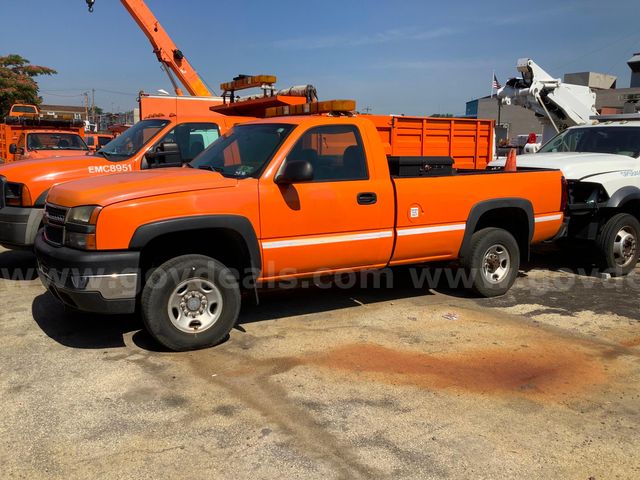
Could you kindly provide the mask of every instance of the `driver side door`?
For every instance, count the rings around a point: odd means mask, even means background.
[[[263,277],[268,278],[351,269],[383,267],[389,259],[393,242],[394,200],[390,179],[374,171],[372,162],[368,162],[360,130],[354,125],[326,125],[308,129],[293,146],[280,170],[290,161],[309,161],[314,172],[312,181],[283,185],[275,183],[273,178],[260,178],[261,242],[263,254]]]

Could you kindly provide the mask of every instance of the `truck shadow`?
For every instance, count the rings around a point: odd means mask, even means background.
[[[433,291],[423,285],[418,286],[408,268],[397,269],[388,269],[379,280],[366,275],[349,275],[320,280],[319,282],[307,282],[292,288],[280,288],[260,289],[258,306],[251,297],[244,303],[238,325],[277,319],[288,316],[297,316],[331,311],[396,300],[433,295]]]
[[[374,285],[356,286],[346,283],[330,284],[323,281],[321,286],[310,284],[304,288],[290,289],[275,288],[260,291],[260,302],[257,306],[249,294],[244,299],[239,321],[235,328],[242,331],[242,325],[287,317],[334,311],[363,305],[434,294],[427,289],[414,287],[408,272],[403,269],[394,273],[393,283],[390,287]],[[125,337],[133,332],[132,342],[141,349],[156,352],[167,352],[168,350],[156,343],[145,330],[138,314],[124,315],[102,315],[71,311],[64,308],[50,293],[46,292],[36,297],[32,304],[32,316],[43,332],[52,339],[64,346],[80,349],[109,349],[126,347]]]
[[[544,270],[569,272],[576,275],[586,277],[595,277],[599,275],[600,269],[597,264],[598,260],[597,254],[593,246],[587,243],[579,242],[568,242],[563,242],[535,245],[531,248],[531,259],[520,267],[522,271],[527,272],[534,270]]]
[[[33,252],[24,250],[9,250],[0,252],[0,279],[16,281],[30,281],[37,279],[37,265],[36,258]]]
[[[60,344],[68,347],[80,349],[108,349],[125,347],[124,336],[129,333],[143,328],[138,316],[134,315],[101,315],[69,311],[48,292],[36,297],[32,304],[32,316],[44,333]]]
[[[239,321],[235,328],[242,331],[242,325],[288,317],[320,313],[409,298],[417,298],[438,293],[452,297],[482,300],[482,304],[499,305],[505,302],[524,301],[529,295],[516,287],[505,296],[494,299],[481,299],[470,291],[452,282],[457,270],[446,266],[429,267],[401,267],[384,270],[382,277],[355,274],[314,281],[302,281],[298,284],[259,290],[260,303],[256,305],[252,294],[245,295]],[[124,338],[133,331],[132,341],[140,349],[157,352],[167,352],[144,329],[139,315],[99,315],[68,311],[48,292],[35,298],[32,307],[33,318],[47,335],[59,343],[72,348],[91,349],[121,348],[126,346]],[[566,256],[561,250],[550,256],[547,247],[534,251],[533,261],[524,265],[520,276],[524,277],[533,269],[567,270]],[[573,256],[576,266],[585,260],[578,253]],[[542,259],[547,263],[541,267]]]

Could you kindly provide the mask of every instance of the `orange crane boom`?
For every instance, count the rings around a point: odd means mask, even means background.
[[[192,96],[213,96],[203,81],[178,48],[152,12],[142,0],[120,0],[123,5],[150,41],[157,57],[167,74],[174,88],[176,95],[185,95],[173,76],[174,74]],[[96,0],[86,0],[90,13]]]

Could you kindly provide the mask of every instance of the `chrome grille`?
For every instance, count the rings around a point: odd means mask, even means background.
[[[45,219],[51,223],[55,223],[57,224],[64,225],[64,224],[68,210],[67,208],[57,206],[47,203],[45,206]]]
[[[64,244],[64,236],[65,232],[64,225],[68,209],[68,208],[58,206],[46,203],[45,205],[44,218],[45,225],[44,230],[45,239],[50,243],[54,245],[61,246]]]

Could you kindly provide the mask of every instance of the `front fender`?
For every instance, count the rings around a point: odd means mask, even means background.
[[[166,234],[207,229],[220,229],[233,231],[243,238],[249,252],[252,268],[260,270],[262,265],[261,261],[260,246],[252,223],[245,217],[238,215],[202,215],[157,221],[143,225],[137,228],[129,244],[129,248],[133,250],[141,250],[154,239]]]

